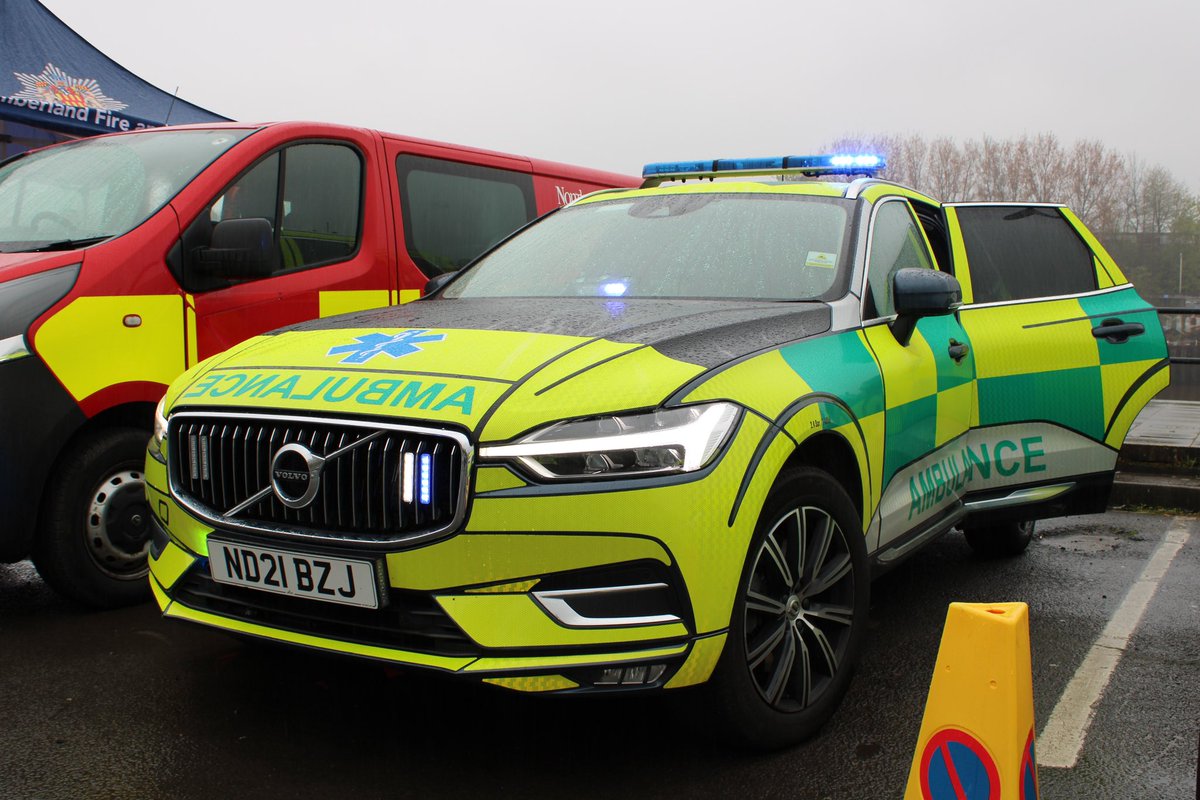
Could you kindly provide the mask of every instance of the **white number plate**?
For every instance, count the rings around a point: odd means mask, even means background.
[[[375,562],[331,557],[230,542],[209,538],[209,570],[214,581],[277,593],[343,604],[372,608],[379,608],[379,598],[376,586]]]

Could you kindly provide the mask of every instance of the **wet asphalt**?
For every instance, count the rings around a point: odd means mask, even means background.
[[[874,584],[867,651],[842,708],[817,737],[794,749],[764,755],[731,751],[712,734],[703,693],[592,699],[533,697],[383,665],[263,645],[161,618],[151,605],[109,612],[83,611],[50,593],[28,563],[0,566],[0,798],[429,798],[490,797],[651,798],[901,798],[948,602],[1022,601],[1030,604],[1035,714],[1040,732],[1066,685],[1174,520],[1164,515],[1112,513],[1039,523],[1039,536],[1019,560],[977,560],[959,535],[944,537]],[[1042,798],[1194,798],[1200,709],[1200,521],[1187,521],[1196,532],[1174,559],[1101,700],[1077,767],[1039,770]]]

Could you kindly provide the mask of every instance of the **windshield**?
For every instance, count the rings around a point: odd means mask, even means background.
[[[843,286],[846,235],[852,202],[844,199],[775,193],[731,193],[709,192],[647,195],[584,203],[553,214],[488,254],[448,287],[443,296],[467,298],[530,296],[542,297],[717,298],[801,300],[826,297]]]
[[[185,130],[150,132],[73,142],[21,157],[0,168],[0,253],[50,249],[68,249],[126,233],[156,212],[205,167],[252,131],[248,130]]]

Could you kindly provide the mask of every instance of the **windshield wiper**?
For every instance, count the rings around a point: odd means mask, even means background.
[[[110,233],[96,236],[77,239],[69,239],[51,242],[33,247],[27,248],[19,252],[46,252],[71,250],[95,244],[113,237]]]

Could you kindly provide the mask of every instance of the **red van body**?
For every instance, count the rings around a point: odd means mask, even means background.
[[[42,574],[59,592],[94,605],[119,604],[144,596],[147,526],[139,467],[155,404],[171,380],[187,368],[252,336],[303,320],[417,299],[429,279],[458,268],[519,226],[592,190],[640,183],[633,177],[358,128],[308,122],[199,125],[98,137],[22,154],[0,166],[0,562],[32,557]]]

